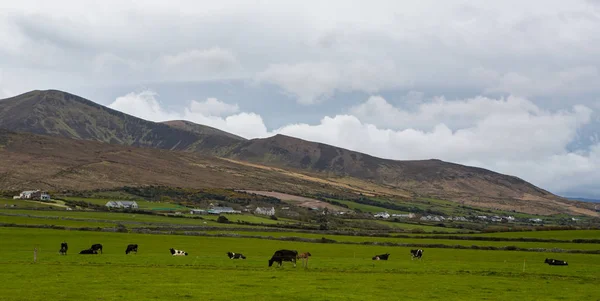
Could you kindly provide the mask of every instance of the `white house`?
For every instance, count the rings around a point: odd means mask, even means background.
[[[390,214],[387,212],[379,212],[374,215],[375,218],[382,218],[386,219],[390,217]]]
[[[266,215],[271,216],[275,215],[275,208],[273,207],[269,208],[271,209],[264,207],[257,207],[254,212],[256,213],[254,214]]]
[[[393,217],[402,218],[409,218],[411,219],[415,217],[415,214],[414,213],[411,213],[407,214],[394,214],[390,215]]]
[[[36,200],[48,201],[52,198],[50,196],[47,192],[38,190],[33,190],[35,191],[25,191],[21,192],[17,199],[21,199]],[[18,197],[14,197],[15,200]]]
[[[228,207],[214,207],[208,210],[207,209],[207,213],[212,214],[217,214],[215,215],[222,214],[241,214],[241,211],[237,210],[232,209],[234,208]]]
[[[110,208],[114,208],[133,209],[137,209],[139,208],[137,203],[134,201],[109,201],[108,203],[107,201],[106,207]]]
[[[205,214],[207,213],[206,210],[200,209],[191,209],[190,212],[190,214],[194,215],[193,214],[199,215],[197,214]]]

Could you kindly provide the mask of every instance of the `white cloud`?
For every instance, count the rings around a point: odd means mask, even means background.
[[[409,112],[393,106],[381,97],[372,97],[363,104],[351,110],[357,115],[339,115],[324,118],[317,124],[290,124],[274,130],[268,131],[261,117],[253,113],[239,113],[239,108],[214,99],[205,101],[200,107],[198,102],[192,102],[179,113],[163,109],[150,91],[120,97],[110,106],[142,118],[158,121],[173,119],[183,119],[215,127],[248,138],[258,138],[281,134],[337,146],[385,158],[401,160],[412,160],[436,158],[448,161],[488,168],[492,170],[518,176],[537,185],[555,192],[571,191],[575,189],[600,193],[593,184],[600,179],[600,144],[595,144],[589,150],[572,152],[567,150],[567,145],[574,139],[578,129],[590,121],[593,110],[577,104],[569,110],[551,111],[542,109],[526,99],[511,96],[505,99],[494,99],[482,97],[457,101],[448,101],[440,97],[434,101],[420,104],[415,111]],[[416,129],[414,124],[419,124],[423,129]],[[456,124],[456,120],[468,120],[461,123]]]
[[[179,72],[186,71],[193,73],[218,73],[228,71],[238,67],[239,63],[234,53],[230,50],[217,47],[212,47],[212,48],[200,50],[196,49],[182,52],[172,55],[164,55],[160,60],[163,66],[166,70],[175,70]]]
[[[137,93],[132,92],[124,96],[119,97],[107,107],[141,118],[152,121],[159,122],[173,120],[186,120],[213,127],[247,138],[266,137],[267,130],[262,119],[259,115],[252,113],[242,113],[236,114],[239,110],[238,106],[225,103],[214,98],[210,98],[205,101],[190,101],[188,106],[183,109],[181,113],[163,108],[163,106],[156,98],[158,95],[154,92],[148,90]]]
[[[388,88],[406,87],[410,84],[397,69],[393,61],[374,63],[362,61],[355,61],[345,64],[337,64],[329,62],[308,62],[293,64],[277,64],[271,65],[265,70],[259,73],[255,78],[260,82],[269,82],[280,86],[288,93],[296,97],[301,104],[313,104],[328,98],[337,91],[362,91],[372,93]]]
[[[185,110],[191,113],[198,113],[209,116],[221,116],[236,113],[239,111],[239,106],[236,104],[233,105],[225,103],[215,98],[208,98],[207,100],[202,102],[196,101],[192,101],[190,104],[190,108]]]

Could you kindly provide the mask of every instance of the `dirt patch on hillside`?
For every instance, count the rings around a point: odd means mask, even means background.
[[[251,193],[264,196],[273,197],[277,198],[283,201],[288,202],[300,207],[311,208],[317,208],[321,209],[326,208],[336,211],[348,211],[348,209],[333,205],[329,203],[314,199],[300,196],[292,195],[284,193],[267,191],[242,190],[238,190],[246,193]]]

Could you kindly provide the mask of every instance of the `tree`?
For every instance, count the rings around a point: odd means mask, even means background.
[[[229,221],[226,217],[221,215],[221,216],[218,217],[217,222],[220,223],[229,223]]]

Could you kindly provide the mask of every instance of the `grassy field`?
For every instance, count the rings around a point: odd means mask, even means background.
[[[514,232],[484,233],[486,234],[473,234],[473,236],[499,237],[520,238],[532,238],[555,239],[563,239],[567,240],[580,239],[600,239],[600,230],[559,230],[555,231],[536,231]]]
[[[600,295],[599,277],[600,255],[494,251],[438,249],[426,249],[423,260],[410,261],[409,248],[396,247],[285,242],[242,238],[221,238],[72,231],[41,229],[0,228],[0,260],[3,284],[0,288],[0,300],[151,300],[172,300],[180,298],[194,300],[356,300],[484,300],[597,300]],[[285,263],[283,268],[267,267],[267,260],[274,251],[282,248],[295,249],[301,252],[308,251],[312,253],[308,270]],[[76,252],[94,243],[103,243],[105,253],[100,255],[80,255]],[[571,264],[566,267],[554,267],[542,264],[546,256],[566,260]],[[240,252],[248,256],[247,260],[229,260],[224,253],[228,251]],[[125,246],[130,243],[140,244],[139,254],[124,255]],[[167,250],[171,247],[188,251],[188,257],[172,257]],[[69,242],[69,253],[66,257],[56,254],[62,240]],[[371,261],[371,256],[386,252],[393,254],[388,261]],[[38,263],[32,263],[34,246],[39,250]]]

